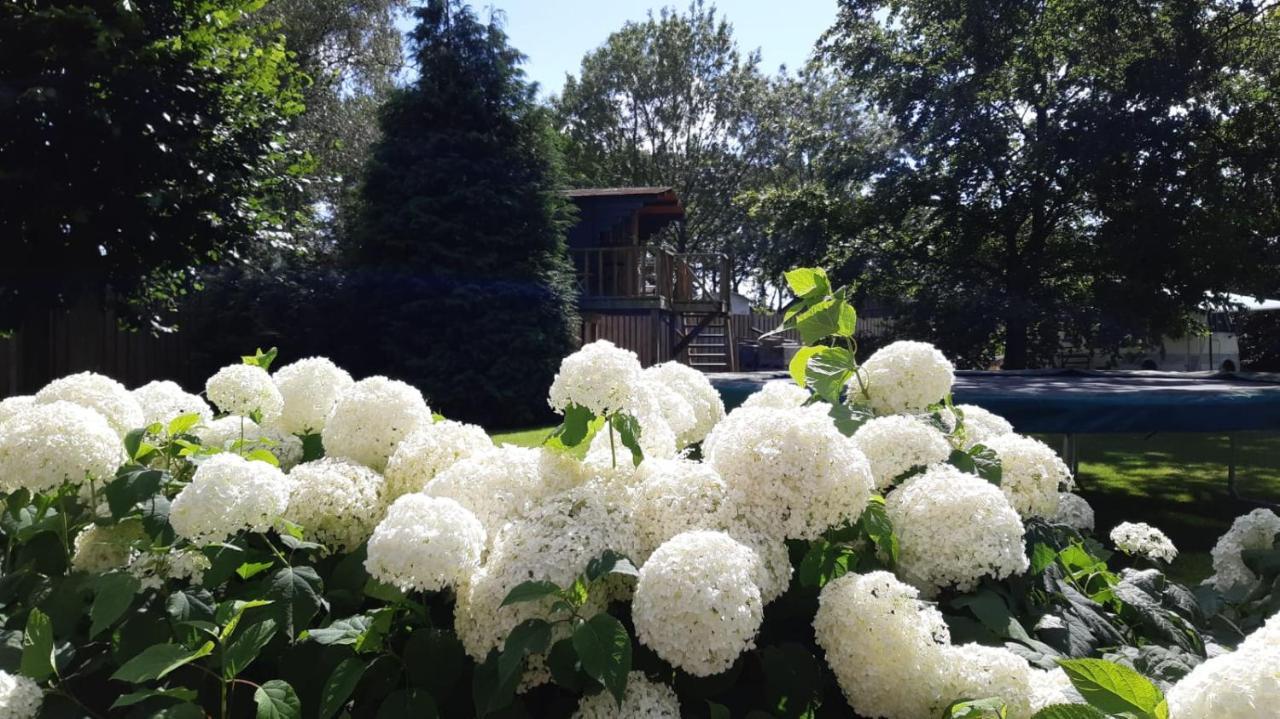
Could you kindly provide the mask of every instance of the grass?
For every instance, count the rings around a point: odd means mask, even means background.
[[[1227,436],[1207,434],[1124,434],[1078,436],[1079,491],[1096,509],[1098,534],[1102,537],[1121,521],[1146,521],[1167,533],[1181,552],[1170,573],[1182,582],[1195,584],[1212,573],[1208,551],[1236,517],[1257,506],[1231,499],[1226,480],[1230,450]],[[1280,503],[1280,433],[1245,433],[1237,436],[1237,484],[1242,495]],[[537,447],[552,429],[548,427],[493,435],[495,442]],[[1040,436],[1054,448],[1062,448],[1062,436]]]

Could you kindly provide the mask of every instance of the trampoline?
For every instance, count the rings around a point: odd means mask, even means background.
[[[1075,470],[1077,434],[1188,432],[1228,434],[1229,442],[1228,486],[1232,496],[1241,499],[1236,487],[1235,456],[1237,432],[1280,430],[1280,374],[1130,371],[1061,370],[997,371],[957,371],[953,394],[954,403],[979,405],[1008,419],[1019,433],[1064,434],[1063,455]],[[711,375],[711,382],[718,388],[728,407],[736,406],[770,379],[790,379],[786,371]]]

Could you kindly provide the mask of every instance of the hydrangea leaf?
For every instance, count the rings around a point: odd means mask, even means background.
[[[223,654],[223,675],[226,680],[236,677],[256,659],[261,651],[277,634],[277,624],[273,619],[266,618],[245,628],[225,648]]]
[[[135,594],[139,586],[138,579],[126,572],[110,572],[98,576],[94,583],[95,596],[90,611],[91,624],[90,637],[95,637],[108,628],[123,615],[132,603]]]
[[[628,674],[631,668],[632,653],[631,640],[626,628],[614,617],[606,613],[599,613],[579,625],[574,631],[572,638],[573,645],[587,674],[604,685],[621,706],[625,693]]]
[[[1168,719],[1169,713],[1166,699],[1157,687],[1135,670],[1119,664],[1099,659],[1071,659],[1059,661],[1075,688],[1090,705],[1108,714],[1117,714],[1131,716],[1140,719]]]
[[[511,604],[534,601],[559,593],[562,589],[552,581],[527,581],[519,584],[510,590],[500,606],[507,606]]]
[[[831,285],[825,270],[818,268],[797,268],[784,273],[784,277],[789,287],[796,297],[805,300],[831,295]]]
[[[278,679],[272,679],[259,686],[254,694],[254,700],[257,707],[256,719],[298,719],[301,715],[301,703],[294,690],[288,682]]]
[[[498,678],[501,685],[517,679],[526,657],[533,654],[540,654],[546,651],[550,644],[551,636],[551,625],[544,620],[535,618],[524,621],[513,629],[507,637],[503,649],[498,659]]]
[[[22,652],[20,666],[20,673],[38,682],[42,682],[54,673],[54,640],[52,623],[47,615],[38,609],[32,609],[28,617],[22,643]]]
[[[336,666],[326,681],[321,694],[321,701],[318,715],[320,719],[330,719],[338,713],[350,698],[365,670],[364,664],[359,658],[349,657]]]
[[[1107,715],[1095,708],[1082,704],[1062,704],[1047,707],[1034,714],[1032,719],[1107,719]]]
[[[128,661],[112,675],[112,679],[134,683],[142,683],[162,678],[176,669],[211,654],[214,648],[214,641],[208,641],[194,652],[180,645],[170,643],[153,645]]]
[[[396,690],[387,696],[379,707],[376,719],[435,719],[438,715],[438,708],[432,696],[426,691],[416,688]]]

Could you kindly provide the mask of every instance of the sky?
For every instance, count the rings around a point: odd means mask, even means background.
[[[650,9],[656,12],[666,4],[685,10],[688,0],[496,0],[471,0],[471,5],[483,14],[490,7],[500,10],[506,15],[506,30],[511,44],[528,57],[524,69],[530,79],[539,83],[543,97],[560,92],[566,72],[576,74],[584,54],[599,46],[628,20],[643,20]],[[714,3],[719,13],[733,25],[734,35],[742,51],[761,50],[761,70],[773,74],[782,63],[793,70],[804,63],[816,39],[834,22],[837,0],[720,0]],[[407,30],[412,24],[411,18],[401,22]]]

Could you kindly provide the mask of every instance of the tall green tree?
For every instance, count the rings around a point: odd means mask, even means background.
[[[562,357],[573,347],[578,333],[572,274],[564,242],[571,209],[558,192],[561,176],[554,135],[546,110],[535,103],[535,87],[524,79],[519,52],[510,47],[497,21],[480,22],[466,4],[449,0],[433,0],[415,12],[419,23],[410,36],[419,78],[392,98],[381,115],[382,136],[370,161],[349,246],[353,302],[358,302],[365,336],[372,336],[385,368],[417,383],[446,414],[508,426],[528,422],[546,413],[545,393]]]
[[[303,81],[278,38],[243,20],[262,3],[245,0],[137,0],[133,2],[17,0],[0,4],[0,275],[0,331],[17,329],[27,317],[37,329],[44,312],[88,293],[99,297],[109,286],[122,317],[141,323],[156,321],[190,285],[191,269],[264,242],[288,240],[288,196],[297,191],[304,162],[289,148],[283,131],[302,108],[297,88]]]
[[[294,143],[312,157],[315,171],[298,199],[303,205],[318,210],[306,238],[309,249],[322,254],[334,250],[342,232],[340,224],[362,176],[365,162],[379,136],[378,109],[392,93],[404,64],[401,29],[396,26],[397,17],[408,7],[408,0],[272,0],[253,16],[255,22],[277,29],[297,65],[311,80],[300,89],[306,110],[294,119],[290,130]]]
[[[808,198],[811,220],[826,226],[834,259],[844,262],[843,274],[885,294],[910,298],[909,324],[975,364],[1002,355],[1007,369],[1051,362],[1063,338],[1106,348],[1180,329],[1209,291],[1261,292],[1273,289],[1280,235],[1280,126],[1274,122],[1280,101],[1280,18],[1275,3],[1222,0],[975,2],[956,0],[845,0],[822,48],[871,103],[892,121],[897,150],[864,188],[828,187]]]
[[[699,0],[682,13],[666,8],[642,22],[629,22],[583,59],[580,75],[567,77],[562,94],[553,100],[558,124],[565,137],[567,166],[575,183],[599,186],[673,186],[687,207],[687,218],[674,242],[680,251],[733,249],[749,230],[744,210],[733,203],[733,197],[749,188],[758,165],[759,147],[754,141],[755,104],[766,88],[757,53],[742,53],[734,39],[731,25]]]

